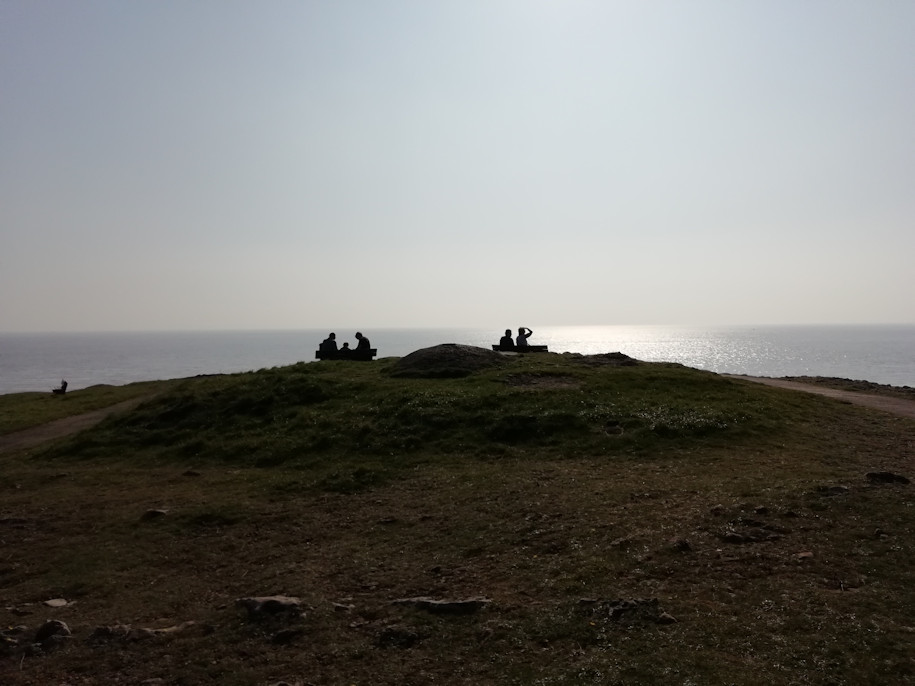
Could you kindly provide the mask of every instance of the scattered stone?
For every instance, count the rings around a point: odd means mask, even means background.
[[[891,483],[908,484],[911,482],[907,477],[886,471],[882,471],[878,472],[870,472],[866,474],[866,478],[873,483]]]
[[[755,508],[754,509],[754,513],[758,515],[765,515],[769,513],[769,511],[768,507],[764,506],[759,506]]]
[[[810,560],[814,558],[814,553],[809,551],[805,551],[794,554],[794,558],[797,562],[801,563],[805,561]]]
[[[721,503],[710,508],[710,514],[717,516],[721,516],[725,513],[725,509]]]
[[[149,509],[140,517],[141,521],[147,521],[163,517],[167,515],[168,511],[164,509]]]
[[[688,540],[684,539],[672,539],[669,543],[670,549],[675,552],[690,552],[692,549],[691,545]]]
[[[332,606],[335,612],[341,613],[345,613],[352,612],[355,608],[355,604],[349,604],[334,602]]]
[[[87,639],[88,643],[97,645],[112,642],[138,642],[181,632],[197,625],[193,620],[169,627],[156,629],[119,624],[108,626],[97,626]]]
[[[7,607],[6,609],[12,614],[19,617],[28,616],[34,613],[32,610],[23,608],[15,607]]]
[[[201,476],[200,472],[190,469],[189,469],[182,473],[182,476],[191,477],[197,477]]]
[[[485,598],[474,598],[462,600],[438,600],[426,597],[395,599],[391,604],[400,605],[407,605],[436,614],[471,614],[488,605],[491,601]]]
[[[64,607],[70,604],[66,599],[60,598],[56,598],[43,601],[43,605],[53,608],[59,608]]]
[[[649,599],[630,599],[602,600],[593,605],[591,612],[599,616],[604,616],[612,622],[628,625],[639,623],[671,624],[678,622],[673,616],[661,609],[657,598]]]
[[[737,544],[756,543],[768,541],[775,541],[781,538],[780,534],[770,530],[766,527],[750,527],[739,531],[730,528],[719,534],[719,538],[726,543]]]
[[[72,635],[68,625],[63,621],[51,619],[45,622],[37,631],[34,638],[34,643],[41,645],[42,649],[47,650],[51,648],[56,647],[67,637]]]
[[[270,618],[295,619],[302,617],[301,600],[295,597],[278,595],[276,596],[254,597],[239,598],[236,602],[236,606],[246,611],[249,621],[257,621]]]

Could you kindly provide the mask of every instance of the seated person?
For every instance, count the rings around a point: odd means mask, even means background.
[[[369,339],[360,332],[356,332],[355,336],[358,341],[355,351],[368,351],[371,347]]]
[[[59,388],[52,389],[52,394],[65,394],[67,389],[68,383],[66,380],[62,380]]]
[[[337,344],[335,338],[335,333],[331,332],[325,340],[320,343],[319,347],[319,351],[323,352],[334,353],[338,352]]]
[[[344,342],[338,352],[338,356],[343,357],[348,357],[351,352],[351,350],[348,342]]]
[[[505,335],[501,337],[499,342],[499,346],[505,348],[510,348],[514,347],[514,341],[513,341],[511,329],[505,329]]]
[[[533,332],[531,329],[524,327],[519,327],[518,331],[518,335],[516,341],[516,345],[519,347],[526,347],[528,343],[527,339],[531,336]]]

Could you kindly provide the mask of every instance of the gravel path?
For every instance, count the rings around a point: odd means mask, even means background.
[[[787,389],[817,394],[880,410],[905,417],[915,419],[915,401],[888,396],[835,389],[822,386],[781,379],[762,377],[754,377],[739,375],[722,375],[730,378],[744,380]]]
[[[8,434],[0,436],[0,453],[18,449],[30,448],[47,441],[73,434],[96,425],[109,415],[119,412],[129,411],[151,396],[144,396],[119,403],[87,413],[67,417],[44,424]]]

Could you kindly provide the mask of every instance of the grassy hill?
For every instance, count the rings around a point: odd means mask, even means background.
[[[454,349],[412,369],[404,360],[320,363],[124,388],[117,395],[156,394],[136,409],[68,439],[28,452],[0,454],[0,629],[0,683],[162,684],[614,684],[908,683],[915,678],[912,486],[867,479],[876,470],[911,476],[915,423],[815,396],[769,388],[675,365],[634,363],[614,356],[534,355],[483,358],[473,369],[455,364]],[[60,409],[59,398],[0,398],[5,427],[22,427]],[[241,596],[295,595],[303,614],[253,621],[235,606]],[[27,646],[43,621],[64,620],[73,636],[41,649]],[[99,388],[68,394],[67,403],[91,406]],[[69,603],[53,609],[42,602],[57,597]],[[454,601],[451,606],[394,600]]]

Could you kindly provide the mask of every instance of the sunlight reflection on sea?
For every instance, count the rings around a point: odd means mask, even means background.
[[[681,327],[671,326],[535,326],[531,344],[547,344],[551,352],[593,354],[619,351],[639,360],[673,362],[714,372],[769,376],[831,376],[915,387],[915,325],[888,325],[884,326]],[[314,360],[314,351],[327,330],[281,331],[23,334],[0,334],[0,393],[48,390],[66,377],[72,390],[100,383],[121,384],[137,381],[247,371]],[[458,343],[488,348],[502,336],[503,329],[382,329],[364,330],[381,357],[402,356],[419,349],[442,343]],[[354,340],[351,332],[337,331],[339,341]]]

